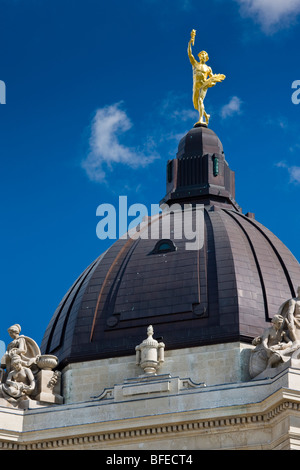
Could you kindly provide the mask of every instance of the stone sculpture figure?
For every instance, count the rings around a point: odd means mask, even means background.
[[[192,53],[192,45],[194,46],[196,31],[192,30],[191,34],[191,38],[188,44],[188,56],[190,60],[191,64],[193,68],[193,101],[194,107],[199,113],[199,121],[195,124],[201,124],[208,125],[210,117],[210,115],[206,113],[204,106],[204,100],[207,93],[208,88],[215,86],[215,84],[222,81],[226,78],[224,74],[213,74],[211,67],[207,66],[206,63],[209,59],[208,55],[206,51],[202,51],[198,54],[199,62],[195,59]]]
[[[21,327],[19,324],[14,324],[7,330],[12,340],[8,345],[6,352],[1,360],[1,369],[0,398],[4,399],[15,406],[21,406],[23,401],[29,398],[49,403],[62,403],[62,398],[60,395],[60,373],[51,371],[58,363],[56,356],[48,355],[41,355],[40,349],[34,340],[24,335],[20,335]]]
[[[254,339],[252,344],[257,347],[251,352],[249,370],[251,377],[255,377],[261,372],[268,368],[272,368],[277,367],[281,364],[288,361],[292,358],[297,360],[300,356],[300,287],[297,288],[297,297],[285,301],[280,307],[277,314],[272,318],[272,326],[266,329],[261,336]]]
[[[28,367],[24,367],[21,360],[20,355],[16,354],[11,357],[11,369],[5,382],[6,383],[0,384],[0,395],[8,401],[14,403],[15,403],[17,399],[24,398],[27,396],[31,395],[35,388],[35,381],[34,376],[32,372]]]
[[[18,324],[16,324],[7,329],[10,336],[13,340],[8,344],[6,353],[1,360],[1,367],[6,369],[7,375],[11,369],[11,360],[13,356],[18,355],[22,361],[22,365],[28,367],[32,367],[36,362],[36,358],[41,355],[40,349],[34,340],[26,336],[20,334],[21,330],[21,326]]]
[[[297,296],[294,298],[292,298],[282,304],[279,309],[278,314],[282,315],[290,325],[290,331],[291,339],[295,342],[299,342],[300,346],[300,286],[298,286],[297,291]]]

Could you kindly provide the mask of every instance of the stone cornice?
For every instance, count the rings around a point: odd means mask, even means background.
[[[176,437],[198,435],[209,432],[228,433],[235,433],[240,430],[251,432],[257,430],[261,425],[272,427],[278,418],[283,419],[288,416],[298,414],[300,410],[300,401],[299,392],[285,389],[280,389],[259,404],[247,405],[247,413],[242,413],[241,407],[224,408],[211,410],[211,417],[204,419],[193,419],[190,412],[186,413],[190,418],[181,412],[182,419],[175,421],[171,415],[162,415],[154,420],[159,420],[160,424],[151,423],[151,417],[142,419],[137,418],[126,428],[118,426],[118,422],[114,424],[114,429],[99,432],[95,429],[97,425],[92,426],[93,430],[85,426],[72,426],[65,429],[64,436],[56,438],[47,438],[47,430],[40,432],[33,439],[32,432],[6,433],[0,437],[0,449],[4,450],[77,449],[101,448],[106,450],[118,448],[130,441],[131,446],[136,443],[159,439],[166,437]],[[294,439],[297,439],[298,434],[294,432]],[[142,424],[149,420],[149,425]],[[287,439],[286,434],[281,440]],[[258,405],[261,411],[257,411]]]

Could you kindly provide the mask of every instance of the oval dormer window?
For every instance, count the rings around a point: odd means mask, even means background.
[[[160,239],[156,244],[154,248],[149,254],[162,254],[174,251],[176,251],[176,247],[171,239]]]

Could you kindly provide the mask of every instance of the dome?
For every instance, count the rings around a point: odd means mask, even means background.
[[[199,127],[188,133],[180,143],[177,158],[167,163],[167,193],[163,201],[167,206],[179,201],[179,208],[170,214],[171,229],[168,237],[160,237],[160,225],[164,216],[158,216],[147,219],[146,227],[158,236],[119,239],[81,274],[66,294],[57,308],[45,332],[41,347],[42,354],[54,354],[59,358],[61,367],[69,363],[134,354],[135,347],[143,338],[148,325],[153,325],[155,333],[162,337],[167,349],[187,348],[196,346],[237,341],[251,342],[254,337],[262,333],[283,302],[294,295],[300,280],[299,263],[284,244],[271,232],[256,220],[252,214],[244,215],[234,199],[234,174],[229,168],[220,144],[214,133]],[[187,249],[188,236],[178,237],[177,228],[183,225],[182,209],[188,201],[192,216],[196,216],[197,205],[201,204],[203,239],[198,249]],[[194,155],[188,140],[193,140],[197,151]],[[213,142],[208,150],[207,141]]]
[[[187,157],[192,156],[210,154],[215,154],[213,153],[222,154],[224,149],[220,140],[213,130],[210,129],[205,126],[199,124],[194,127],[181,139],[179,143],[178,148],[177,158]]]

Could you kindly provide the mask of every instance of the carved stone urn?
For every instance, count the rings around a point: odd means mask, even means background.
[[[55,368],[58,364],[58,360],[56,356],[45,354],[46,355],[41,355],[37,357],[36,362],[37,366],[41,369],[46,370],[51,370]]]
[[[164,361],[164,351],[165,345],[163,342],[159,342],[153,338],[154,331],[152,325],[150,325],[147,330],[147,338],[139,345],[135,347],[136,353],[136,364],[140,365],[146,375],[156,375],[157,370]]]

